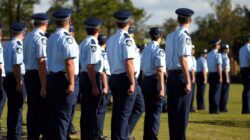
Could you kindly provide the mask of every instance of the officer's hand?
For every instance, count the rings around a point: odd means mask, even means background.
[[[16,89],[18,93],[22,94],[22,84],[17,84],[17,85]]]
[[[69,95],[73,93],[74,91],[74,85],[72,84],[71,83],[68,87],[68,89],[66,89],[66,93]]]
[[[164,95],[164,90],[160,90],[159,95],[160,98],[164,97],[165,93]]]
[[[41,97],[45,98],[46,96],[46,88],[41,88],[40,95]]]
[[[207,81],[205,80],[204,79],[203,84],[207,84]]]
[[[228,85],[230,83],[229,79],[227,79],[226,82]]]
[[[193,78],[192,81],[192,83],[195,83],[195,78]]]
[[[104,87],[103,90],[104,97],[106,94],[107,96],[108,91],[108,87]]]
[[[132,95],[134,93],[135,89],[135,85],[133,84],[132,86],[131,84],[128,90],[128,95]]]
[[[97,87],[93,87],[92,89],[92,93],[94,96],[98,96],[99,95],[99,91]]]
[[[222,78],[221,79],[220,77],[219,82],[222,83]]]
[[[191,90],[191,83],[187,83],[189,84],[186,84],[185,91],[187,94],[190,94]]]

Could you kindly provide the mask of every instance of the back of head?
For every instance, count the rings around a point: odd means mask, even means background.
[[[37,13],[32,15],[33,23],[34,27],[39,27],[44,25],[48,23],[49,18],[47,14],[45,13]]]
[[[149,34],[151,38],[151,40],[157,41],[158,39],[162,37],[162,30],[158,27],[152,27],[154,28],[150,28]]]
[[[123,28],[127,26],[131,20],[132,16],[131,10],[130,12],[128,9],[121,9],[117,11],[113,14],[113,15],[116,20],[118,28]]]
[[[175,12],[178,16],[177,21],[178,19],[179,24],[188,24],[191,19],[191,17],[194,13],[194,11],[190,9],[186,8],[180,8],[175,11]]]
[[[71,10],[66,8],[61,8],[63,9],[60,9],[56,11],[52,14],[54,18],[55,22],[57,26],[57,27],[61,28],[65,26],[71,24],[69,23],[70,19],[71,15],[72,15],[72,11]]]
[[[94,35],[99,32],[101,23],[101,20],[99,18],[95,17],[90,17],[88,18],[84,21],[84,22],[86,29],[88,35]]]

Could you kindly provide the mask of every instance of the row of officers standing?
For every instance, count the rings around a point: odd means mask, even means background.
[[[131,25],[132,13],[124,8],[117,11],[113,15],[117,23],[117,32],[108,38],[100,33],[101,19],[94,17],[89,17],[84,22],[88,36],[78,45],[69,31],[71,26],[71,9],[60,9],[53,13],[53,19],[57,27],[56,31],[47,38],[45,34],[48,24],[48,15],[42,12],[32,15],[34,30],[26,35],[26,26],[21,23],[14,23],[11,27],[12,39],[5,47],[0,49],[1,56],[0,61],[2,67],[3,87],[7,94],[8,100],[7,133],[7,140],[21,140],[22,108],[25,97],[23,90],[26,89],[28,106],[27,123],[28,139],[38,140],[41,134],[44,140],[63,140],[70,139],[69,131],[76,105],[79,91],[81,95],[81,114],[80,123],[82,140],[100,140],[109,138],[103,136],[103,132],[106,109],[111,93],[113,97],[113,105],[111,125],[111,140],[130,140],[135,138],[131,136],[133,130],[142,113],[145,111],[143,140],[157,140],[159,130],[161,113],[165,94],[167,88],[167,97],[169,132],[171,140],[186,140],[186,128],[190,111],[195,111],[193,106],[195,81],[197,85],[197,109],[205,109],[204,96],[207,80],[210,84],[209,93],[209,113],[227,112],[226,104],[228,99],[230,78],[230,65],[228,55],[229,45],[222,45],[222,53],[218,52],[221,46],[221,41],[217,39],[211,41],[212,51],[207,54],[207,50],[203,50],[197,62],[194,57],[194,49],[188,29],[192,21],[193,10],[182,8],[175,10],[178,17],[179,28],[167,36],[166,41],[165,51],[159,47],[162,37],[162,32],[160,28],[156,27],[150,29],[149,34],[152,41],[140,53],[132,36],[128,31]],[[240,63],[244,86],[243,97],[243,108],[242,113],[250,113],[250,71],[250,36],[247,36],[245,45],[240,49]],[[142,81],[137,82],[141,71]],[[163,78],[167,74],[167,80]]]

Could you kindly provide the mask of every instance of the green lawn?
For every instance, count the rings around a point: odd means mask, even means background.
[[[235,85],[231,85],[229,103],[228,110],[229,108],[229,113],[225,113],[217,115],[212,115],[208,114],[208,111],[203,111],[195,113],[190,114],[189,124],[187,130],[187,139],[192,140],[250,140],[250,115],[241,115],[241,100],[242,86],[234,84]],[[168,128],[168,122],[167,113],[163,113],[161,116],[161,123],[159,136],[159,140],[164,140],[169,139]],[[143,120],[144,116],[142,116],[137,125],[135,129],[133,134],[137,140],[141,140],[143,135]],[[109,110],[106,115],[105,128],[104,134],[110,136],[110,129],[111,111]],[[74,121],[75,126],[79,131],[80,106],[79,106],[76,113]],[[1,122],[2,126],[6,127],[6,107]],[[206,107],[208,107],[208,95],[206,92]],[[79,139],[80,136],[74,136],[73,139]],[[26,104],[24,108],[26,114]],[[196,101],[195,104],[196,106]]]

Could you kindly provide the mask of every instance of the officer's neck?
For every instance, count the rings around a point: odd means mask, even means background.
[[[181,24],[178,26],[185,28],[185,29],[189,29],[190,24]]]
[[[18,34],[12,38],[14,38],[22,41],[24,37],[22,33]]]
[[[43,26],[39,26],[41,27],[36,28],[42,31],[44,34],[46,32],[47,28],[48,27]]]

